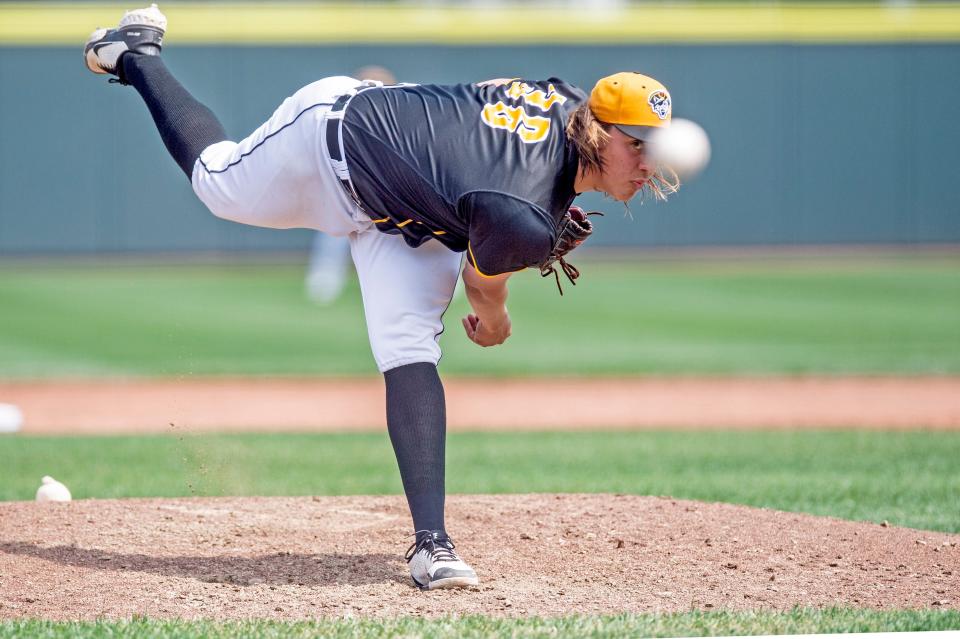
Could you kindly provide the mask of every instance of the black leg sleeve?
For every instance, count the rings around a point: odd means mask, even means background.
[[[143,55],[128,53],[121,57],[121,81],[135,87],[146,103],[167,149],[190,180],[194,165],[203,150],[210,145],[228,139],[221,124],[211,110],[196,100],[170,73],[159,56]]]
[[[388,429],[396,456],[404,489],[413,519],[415,530],[444,530],[445,470],[445,441],[446,423],[444,391],[435,365],[428,363],[414,363],[390,370],[385,373]]]

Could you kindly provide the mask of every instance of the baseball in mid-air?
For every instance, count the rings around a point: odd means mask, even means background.
[[[709,138],[701,126],[690,120],[675,117],[669,126],[657,130],[650,139],[650,154],[656,161],[673,169],[681,179],[689,179],[699,174],[706,166],[710,159],[711,149]]]
[[[42,484],[37,491],[36,496],[36,501],[41,502],[69,502],[72,498],[70,491],[66,486],[49,476],[42,477]]]

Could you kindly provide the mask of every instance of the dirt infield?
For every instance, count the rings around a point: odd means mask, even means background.
[[[471,590],[421,593],[411,586],[402,555],[409,541],[409,515],[403,497],[230,498],[83,500],[66,504],[0,503],[0,619],[39,618],[63,620],[130,617],[235,619],[467,614],[511,616],[765,608],[838,605],[874,608],[960,608],[960,536],[729,505],[622,495],[500,495],[448,497],[448,523],[465,557],[477,568],[483,584]],[[960,378],[921,378],[541,380],[453,380],[446,384],[452,429],[530,429],[763,427],[960,428]],[[0,401],[19,405],[26,416],[25,433],[139,433],[177,430],[340,430],[384,428],[383,388],[380,379],[350,380],[223,380],[95,382],[0,382]]]
[[[0,619],[24,618],[70,619],[123,618],[139,613],[159,618],[263,618],[298,619],[322,616],[379,616],[478,613],[502,616],[762,608],[786,610],[794,606],[840,605],[886,609],[960,606],[960,536],[720,504],[620,495],[451,496],[448,519],[461,550],[482,577],[479,589],[420,593],[410,582],[401,556],[408,542],[408,514],[401,497],[239,498],[110,501],[88,500],[66,504],[0,503]]]
[[[522,430],[674,428],[794,428],[799,427],[960,429],[960,377],[798,378],[646,378],[624,379],[451,379],[446,382],[449,426],[453,430]],[[24,433],[76,434],[165,432],[174,424],[181,431],[316,431],[379,430],[385,428],[383,381],[379,378],[335,380],[297,379],[229,379],[112,381],[0,382],[0,402],[18,404],[25,416]]]

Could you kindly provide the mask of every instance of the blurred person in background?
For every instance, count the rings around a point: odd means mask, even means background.
[[[558,268],[573,282],[580,273],[564,259],[593,229],[582,210],[571,205],[578,194],[593,190],[625,203],[639,193],[663,199],[678,186],[647,158],[645,139],[671,122],[671,98],[665,87],[653,78],[629,71],[601,78],[589,94],[562,80],[501,79],[458,85],[393,85],[338,75],[311,83],[286,99],[267,122],[240,142],[231,141],[217,118],[176,80],[159,57],[167,20],[155,5],[126,13],[117,28],[95,30],[84,48],[85,65],[93,72],[113,75],[120,84],[133,86],[142,97],[167,148],[202,202],[219,218],[270,228],[310,228],[348,239],[361,287],[371,349],[385,381],[387,425],[414,525],[415,540],[405,555],[415,584],[424,589],[477,585],[476,571],[459,556],[444,524],[446,401],[437,369],[444,315],[461,272],[472,312],[461,319],[467,338],[484,348],[501,344],[511,335],[512,325],[506,305],[508,277],[530,266],[559,279]]]

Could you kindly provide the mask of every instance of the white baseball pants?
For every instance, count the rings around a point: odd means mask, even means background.
[[[337,98],[361,85],[357,79],[339,76],[313,82],[285,100],[267,122],[239,143],[224,140],[205,149],[193,168],[192,183],[195,193],[214,215],[231,221],[269,228],[309,228],[337,236],[348,236],[361,287],[370,344],[380,372],[415,362],[438,363],[440,356],[439,337],[443,330],[442,317],[451,299],[463,257],[433,240],[413,250],[400,235],[387,235],[375,229],[369,217],[354,203],[338,180],[327,153],[324,126],[326,115]]]

